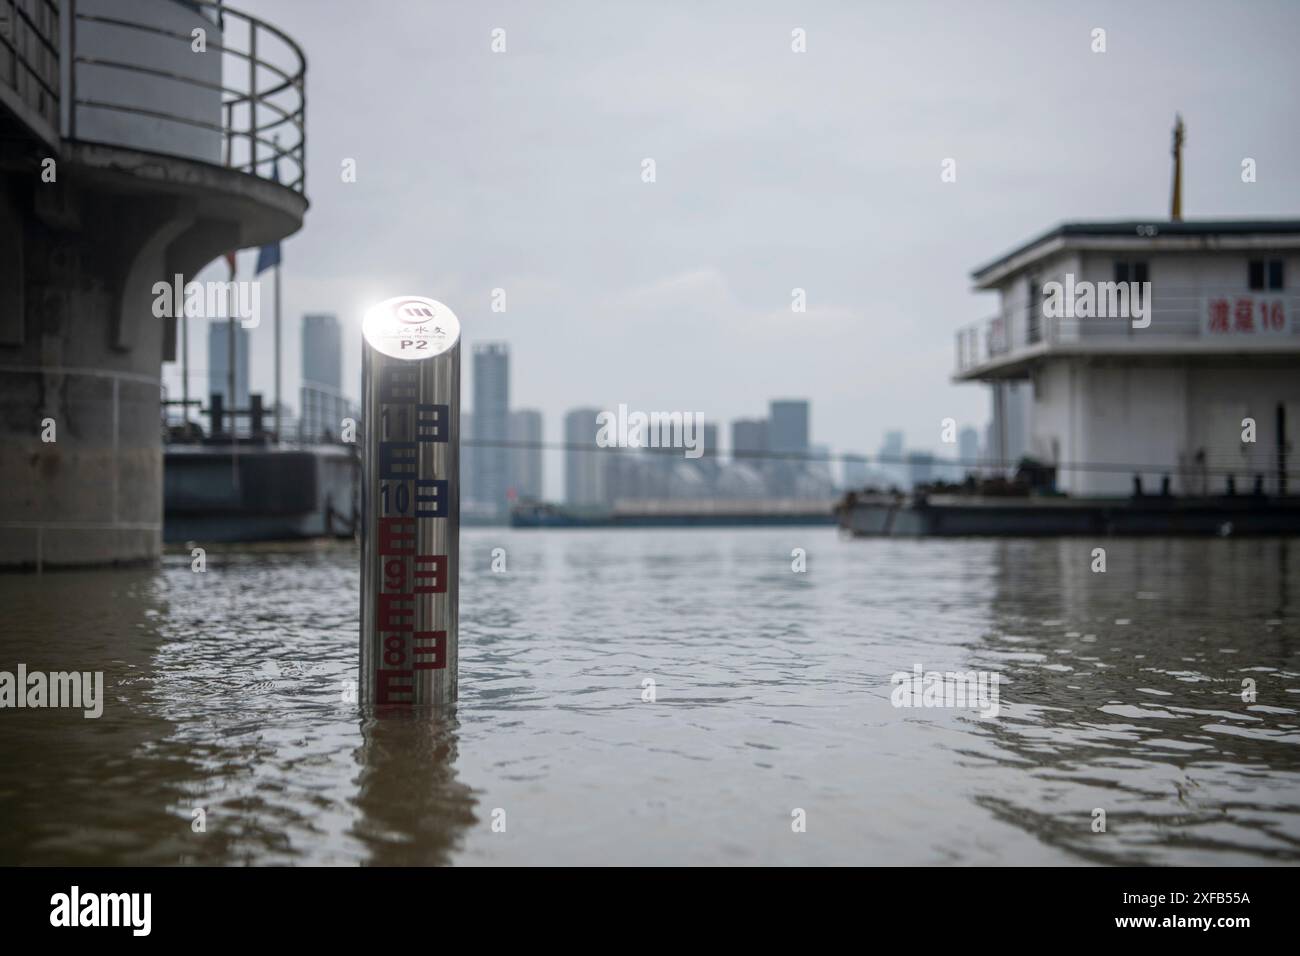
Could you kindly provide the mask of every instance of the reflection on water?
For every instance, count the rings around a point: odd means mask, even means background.
[[[383,866],[444,864],[450,862],[461,832],[476,823],[472,790],[456,779],[456,720],[450,719],[435,721],[411,718],[361,721],[362,743],[356,755],[361,770],[356,779],[355,806],[362,812],[353,832],[370,850],[365,862]]]
[[[0,576],[0,670],[104,670],[107,701],[103,719],[83,720],[80,711],[0,710],[0,863],[898,863],[1279,863],[1300,860],[1300,618],[1296,542],[1283,540],[841,540],[830,530],[547,532],[465,531],[462,588],[461,705],[455,719],[364,721],[345,693],[356,669],[357,552],[347,547],[209,549],[207,573],[192,573],[188,554],[169,555],[158,570]],[[986,721],[970,711],[892,708],[890,675],[920,664],[927,670],[992,670],[1002,676],[1000,717]],[[808,573],[791,572],[791,549],[807,550]],[[1106,573],[1090,571],[1095,546],[1106,547]],[[491,572],[495,547],[507,549],[507,573]],[[806,812],[807,832],[791,832],[793,810]],[[1094,810],[1106,811],[1106,833],[1093,832]],[[1254,681],[1256,699],[1242,700],[1243,680]]]
[[[1289,541],[1192,542],[1154,540],[1108,544],[1106,573],[1070,573],[1091,551],[1077,542],[998,542],[992,627],[979,654],[994,666],[1014,666],[1017,707],[1007,719],[987,723],[1003,757],[1024,762],[1017,790],[981,794],[979,804],[998,817],[1086,860],[1135,864],[1190,859],[1207,862],[1293,861],[1300,858],[1300,777],[1295,590]],[[1097,807],[1107,812],[1107,834],[1059,824],[1065,807],[1083,819]],[[1243,680],[1254,681],[1256,700],[1242,701]]]

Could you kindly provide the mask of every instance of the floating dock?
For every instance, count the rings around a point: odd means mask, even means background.
[[[850,494],[835,507],[839,527],[857,536],[925,536],[1194,535],[1219,536],[1240,535],[1300,534],[1300,498],[1258,495],[1206,497],[1136,496],[1128,498],[1074,498],[1063,496],[991,496],[948,494],[918,495]]]
[[[573,507],[549,504],[525,504],[512,509],[510,521],[512,527],[529,528],[588,528],[607,527],[630,528],[778,526],[832,526],[836,520],[832,502],[818,499],[778,499],[753,501],[737,500],[655,500],[620,502],[611,507]]]
[[[297,447],[241,446],[233,457],[228,444],[169,444],[164,451],[164,513],[163,536],[165,543],[202,542],[247,542],[354,536],[359,510],[358,462],[355,450],[349,446],[322,445]]]

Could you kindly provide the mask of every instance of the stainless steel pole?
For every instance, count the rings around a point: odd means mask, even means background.
[[[237,357],[235,320],[233,316],[228,315],[226,319],[228,327],[228,387],[231,452],[232,486],[237,492],[240,488],[238,460],[238,431],[236,359]]]
[[[450,708],[457,698],[458,628],[460,383],[460,324],[450,308],[429,298],[409,296],[385,300],[368,310],[363,323],[363,417],[361,599],[359,694],[361,703],[384,715],[423,707],[433,712]]]
[[[281,441],[281,410],[282,406],[281,383],[281,263],[278,257],[274,269],[275,288],[274,311],[274,360],[275,364],[274,375],[275,408],[274,413],[274,424],[275,440],[277,444]]]
[[[182,404],[183,440],[189,441],[188,417],[189,397],[188,330],[188,324],[184,309],[182,309],[177,319],[180,325],[182,359],[181,363],[182,369]]]

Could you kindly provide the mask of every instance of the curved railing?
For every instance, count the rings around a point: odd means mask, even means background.
[[[245,12],[208,0],[181,0],[182,5],[200,14],[213,25],[211,36],[205,38],[206,52],[222,56],[217,80],[77,48],[76,37],[80,24],[121,29],[182,44],[187,52],[195,41],[194,34],[95,10],[85,1],[70,0],[73,43],[69,89],[68,139],[78,139],[78,110],[85,109],[138,117],[217,134],[221,141],[221,158],[226,166],[260,178],[272,179],[297,192],[305,192],[305,57],[300,47],[281,30]],[[108,70],[131,78],[128,83],[150,78],[178,83],[197,90],[209,90],[220,102],[219,122],[149,105],[105,98],[101,91],[80,89],[77,83],[78,68],[82,66]]]

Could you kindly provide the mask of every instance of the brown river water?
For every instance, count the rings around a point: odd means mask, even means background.
[[[1300,542],[1282,539],[843,540],[833,529],[515,531],[465,528],[462,538],[460,704],[454,719],[365,721],[347,696],[357,663],[358,553],[349,545],[208,549],[206,572],[192,572],[189,552],[168,553],[157,568],[0,576],[0,671],[103,671],[105,706],[98,720],[71,709],[0,709],[0,864],[1275,864],[1300,862]],[[891,674],[924,669],[997,674],[998,715],[953,707],[894,707]],[[1091,550],[1106,547],[1106,573],[1093,573]],[[806,550],[807,572],[792,572],[792,549]],[[493,548],[505,549],[506,571],[493,572]]]

